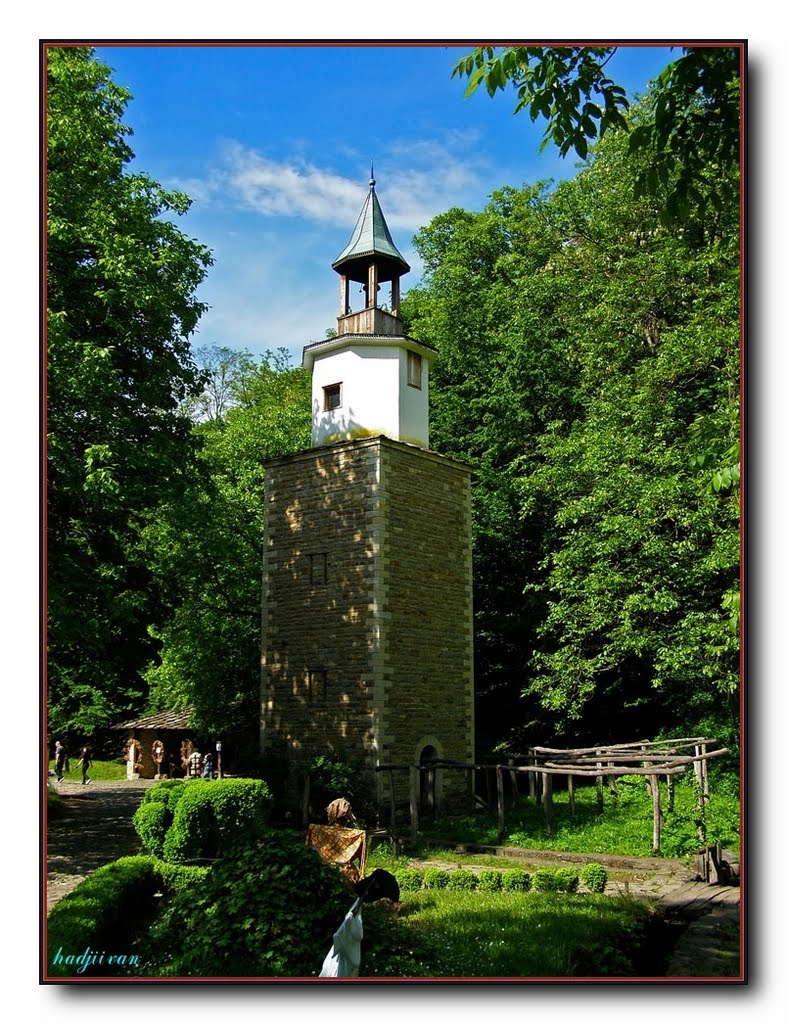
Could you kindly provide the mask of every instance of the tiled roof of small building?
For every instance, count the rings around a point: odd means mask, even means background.
[[[180,711],[168,710],[117,724],[111,727],[116,730],[127,729],[156,729],[185,730],[190,728],[190,720],[193,710],[190,705]]]

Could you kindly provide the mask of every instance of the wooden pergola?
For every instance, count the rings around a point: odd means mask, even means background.
[[[481,771],[495,778],[496,786],[488,785],[490,796],[495,787],[497,795],[498,833],[503,836],[505,828],[505,779],[507,775],[511,792],[518,797],[520,779],[527,779],[528,796],[543,805],[547,831],[551,835],[554,820],[552,794],[554,776],[566,776],[570,813],[575,814],[574,778],[595,778],[598,806],[603,809],[603,788],[605,779],[613,797],[617,795],[616,780],[619,776],[641,775],[646,777],[653,802],[653,851],[659,851],[662,820],[661,781],[666,781],[668,812],[673,809],[675,776],[693,770],[696,778],[698,826],[698,840],[705,845],[705,806],[710,798],[707,762],[730,752],[727,748],[716,748],[717,739],[702,737],[690,737],[667,740],[642,740],[629,743],[567,749],[536,746],[509,756],[505,762],[473,763],[437,760],[415,765],[387,764],[377,766],[375,771],[388,773],[391,823],[393,829],[396,825],[396,810],[394,772],[408,772],[409,788],[410,829],[413,840],[417,837],[421,780],[425,773],[429,789],[433,792],[436,774],[440,770],[462,770],[468,772],[468,792],[472,792],[474,772]]]

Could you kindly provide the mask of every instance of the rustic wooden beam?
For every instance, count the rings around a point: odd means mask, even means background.
[[[419,770],[418,766],[410,766],[409,773],[409,793],[411,841],[415,844],[417,840],[418,828],[418,807],[419,785]]]
[[[719,742],[715,739],[700,737],[672,739],[663,741],[635,741],[630,743],[580,748],[555,748],[536,746],[530,749],[537,754],[560,754],[567,753],[573,755],[594,755],[600,750],[605,753],[624,752],[628,750],[639,750],[652,747],[669,748],[677,746],[691,746],[701,742],[708,744]]]
[[[653,775],[650,780],[652,792],[653,806],[653,851],[658,853],[660,846],[661,822],[660,789],[658,775]]]
[[[550,836],[553,831],[553,819],[554,821],[552,794],[552,777],[551,773],[542,773],[543,804],[545,816],[546,830]]]
[[[309,812],[310,794],[310,776],[307,772],[304,776],[303,785],[301,815],[303,827],[307,827],[310,824],[309,820],[310,816]]]
[[[504,785],[503,770],[500,765],[496,769],[497,799],[498,821],[498,836],[501,840],[505,833],[504,808],[505,808],[504,791]]]
[[[568,774],[568,788],[569,806],[570,814],[572,818],[575,816],[575,809],[574,778],[573,774]]]
[[[396,824],[396,812],[395,793],[393,772],[390,768],[387,773],[389,789],[390,811],[390,826],[392,830],[395,830]]]

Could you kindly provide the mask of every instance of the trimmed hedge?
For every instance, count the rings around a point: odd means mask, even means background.
[[[532,880],[532,887],[538,892],[555,892],[576,893],[579,882],[579,874],[577,870],[569,867],[553,869],[540,869],[533,873]]]
[[[423,886],[427,889],[447,889],[450,876],[448,871],[438,868],[427,868],[423,874]]]
[[[141,855],[120,859],[97,869],[53,907],[47,919],[47,975],[54,976],[96,975],[95,965],[74,962],[89,948],[99,954],[105,950],[110,953],[128,953],[128,917],[134,915],[145,902],[150,903],[155,892],[163,883],[159,862],[148,856]],[[123,971],[129,974],[135,973],[132,967]]]
[[[421,889],[423,885],[423,873],[417,869],[405,868],[394,872],[396,879],[401,891],[416,891]]]
[[[394,872],[401,892],[410,892],[422,889],[446,889],[452,891],[513,892],[526,892],[532,889],[541,892],[576,893],[580,882],[580,873],[573,866],[553,869],[539,869],[532,874],[522,869],[472,871],[460,868],[448,871],[438,868],[428,868],[424,870],[404,868]],[[589,864],[583,870],[581,879],[590,891],[602,893],[606,885],[606,871],[601,865]]]
[[[165,780],[148,790],[133,819],[134,825],[146,851],[171,863],[184,863],[215,859],[230,852],[251,846],[258,840],[271,814],[273,799],[267,784],[262,780],[242,779],[218,780]]]
[[[485,870],[480,872],[478,879],[478,890],[486,892],[501,892],[503,887],[502,873],[497,870]]]
[[[157,857],[162,857],[165,837],[172,820],[172,816],[164,802],[157,802],[141,803],[133,816],[133,824],[146,852]]]
[[[478,875],[474,872],[464,869],[456,869],[450,873],[450,875],[447,888],[451,890],[459,890],[466,891],[478,889]]]
[[[185,789],[186,782],[180,779],[164,780],[147,790],[133,818],[134,826],[145,850],[156,857],[164,857],[164,843],[167,833],[173,822],[175,808]]]
[[[601,864],[595,863],[589,863],[584,867],[580,873],[580,879],[587,889],[591,892],[600,894],[605,891],[608,879],[608,874],[605,868]]]
[[[526,871],[518,869],[503,872],[502,879],[502,887],[504,891],[517,892],[522,892],[529,891],[531,886],[531,875]]]

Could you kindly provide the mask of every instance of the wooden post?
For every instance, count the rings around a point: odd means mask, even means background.
[[[553,814],[552,791],[552,777],[550,773],[544,772],[542,773],[543,801],[547,834],[551,835],[553,831]]]
[[[399,315],[400,298],[400,279],[398,276],[394,276],[391,281],[391,311],[392,315],[397,316]]]
[[[302,826],[307,827],[309,823],[310,781],[310,777],[307,772],[304,777],[302,805]]]
[[[530,798],[535,802],[536,800],[536,775],[534,771],[528,771],[528,790]],[[535,765],[535,759],[530,750],[528,750],[528,755],[526,763],[530,766]]]
[[[570,814],[572,818],[575,816],[575,807],[574,784],[574,775],[568,775],[568,793]]]
[[[498,822],[498,836],[501,840],[505,834],[504,811],[504,790],[503,769],[499,764],[496,768],[497,796]]]
[[[509,769],[509,775],[511,786],[513,802],[516,802],[519,796],[518,789],[518,783],[516,771],[514,769],[514,759],[510,757],[508,761]]]
[[[703,774],[703,761],[697,759],[694,763],[697,793],[697,831],[698,839],[703,845],[706,843],[707,835],[705,820],[705,801],[704,792],[705,788]],[[700,757],[700,745],[695,745],[695,757]]]
[[[396,808],[395,801],[394,778],[393,770],[389,768],[387,773],[388,775],[390,807],[390,826],[392,830],[395,830],[396,824]]]
[[[410,813],[411,839],[414,845],[416,843],[418,830],[418,807],[419,785],[419,770],[418,766],[410,766],[409,771],[409,791]]]
[[[667,777],[667,809],[671,814],[674,810],[674,789],[675,787],[674,776],[670,774]]]
[[[653,798],[653,851],[658,852],[660,845],[661,815],[659,779],[657,775],[651,775],[650,779]]]
[[[603,811],[604,804],[603,785],[603,773],[602,775],[603,765],[600,761],[596,761],[596,766],[598,773],[596,779],[596,792],[598,811]],[[600,750],[595,752],[600,755]]]
[[[436,772],[436,768],[430,764],[427,769],[427,799],[433,822],[437,816]]]
[[[616,800],[618,796],[616,777],[614,774],[608,777],[608,783],[611,797]]]

